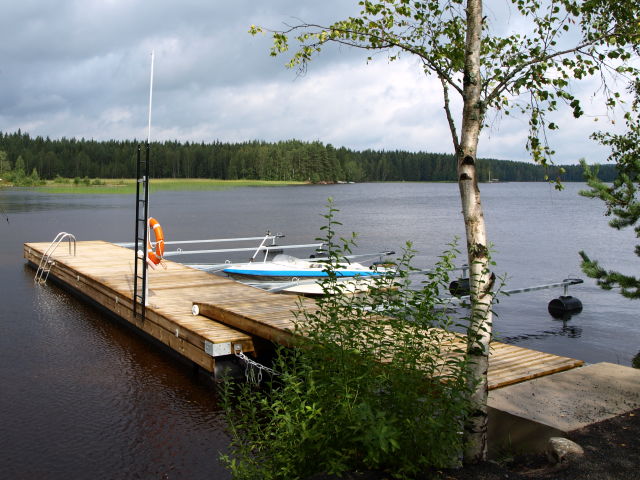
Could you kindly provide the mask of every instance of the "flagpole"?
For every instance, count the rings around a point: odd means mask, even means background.
[[[148,122],[148,137],[147,141],[150,145],[151,134],[151,130],[152,108],[153,88],[154,66],[154,52],[152,49],[151,56],[150,82],[149,97]]]
[[[150,80],[149,95],[148,122],[148,131],[146,151],[146,159],[147,165],[146,169],[150,172],[150,165],[147,164],[150,162],[150,151],[149,153],[151,138],[151,129],[152,109],[153,89],[154,67],[154,50],[152,50],[151,55]],[[149,200],[149,194],[148,190],[149,186],[149,177],[145,183],[147,191],[145,192],[146,202],[145,210],[147,214],[145,219],[147,234],[147,243],[145,246],[145,269],[149,265],[148,250],[148,246],[151,245],[150,240],[150,232],[148,227],[149,217],[148,213],[149,209],[148,198]],[[145,294],[145,305],[148,305],[148,298],[149,282],[147,278],[145,285],[146,289]]]

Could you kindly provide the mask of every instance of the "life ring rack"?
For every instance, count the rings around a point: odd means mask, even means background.
[[[155,249],[154,249],[150,240],[148,240],[147,249],[147,259],[154,265],[158,265],[162,261],[165,249],[165,243],[163,229],[157,220],[153,217],[149,217],[148,222],[148,226],[153,231],[155,239]]]

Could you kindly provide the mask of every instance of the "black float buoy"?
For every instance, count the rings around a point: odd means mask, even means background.
[[[449,286],[449,290],[451,294],[458,297],[465,296],[470,294],[470,278],[459,278],[459,279],[452,281]]]
[[[571,296],[561,296],[550,301],[548,305],[548,312],[555,318],[564,318],[573,314],[581,313],[583,307],[581,302],[578,298]]]

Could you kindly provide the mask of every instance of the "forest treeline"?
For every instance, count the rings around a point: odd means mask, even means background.
[[[354,151],[343,147],[337,148],[329,144],[289,140],[275,143],[252,141],[240,143],[196,143],[171,141],[151,143],[151,176],[157,178],[185,178],[246,179],[320,182],[355,181],[454,181],[456,177],[456,164],[452,154],[399,151]],[[135,178],[137,141],[99,141],[80,139],[53,139],[37,137],[19,131],[14,133],[0,133],[0,178],[18,165],[27,174],[34,173],[42,179],[87,177],[92,178]],[[480,180],[498,179],[502,181],[544,181],[545,171],[542,167],[528,163],[493,159],[479,159],[477,166]],[[564,181],[584,181],[581,165],[563,165],[565,172],[559,176]],[[601,165],[599,176],[603,181],[611,181],[615,176],[614,165]],[[558,176],[559,166],[546,172],[552,179]]]

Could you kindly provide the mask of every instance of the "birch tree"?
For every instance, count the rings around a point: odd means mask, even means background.
[[[608,108],[616,108],[621,96],[612,88],[615,76],[632,76],[636,74],[632,64],[637,55],[639,10],[637,1],[589,0],[510,0],[487,2],[480,0],[362,0],[359,15],[327,25],[300,22],[275,31],[252,26],[250,33],[270,33],[273,39],[271,55],[276,56],[292,50],[287,66],[306,71],[309,62],[330,43],[362,49],[369,61],[375,52],[384,52],[391,62],[407,56],[417,59],[426,76],[435,76],[441,84],[444,118],[448,125],[457,162],[457,177],[466,232],[466,246],[470,268],[472,309],[468,330],[467,355],[471,366],[474,385],[473,409],[465,425],[466,442],[465,461],[471,463],[486,459],[487,389],[488,356],[492,330],[492,287],[487,237],[476,168],[479,135],[490,119],[502,115],[521,114],[527,116],[529,128],[526,146],[535,162],[550,165],[554,151],[546,140],[548,131],[559,129],[551,114],[562,107],[568,107],[575,118],[584,115],[582,102],[572,91],[573,82],[592,77],[599,79],[599,94]],[[507,18],[519,28],[511,30],[507,24],[491,20],[483,11],[483,2],[491,6],[491,18]],[[460,97],[461,111],[456,111],[452,95]],[[504,14],[495,11],[504,7]]]

